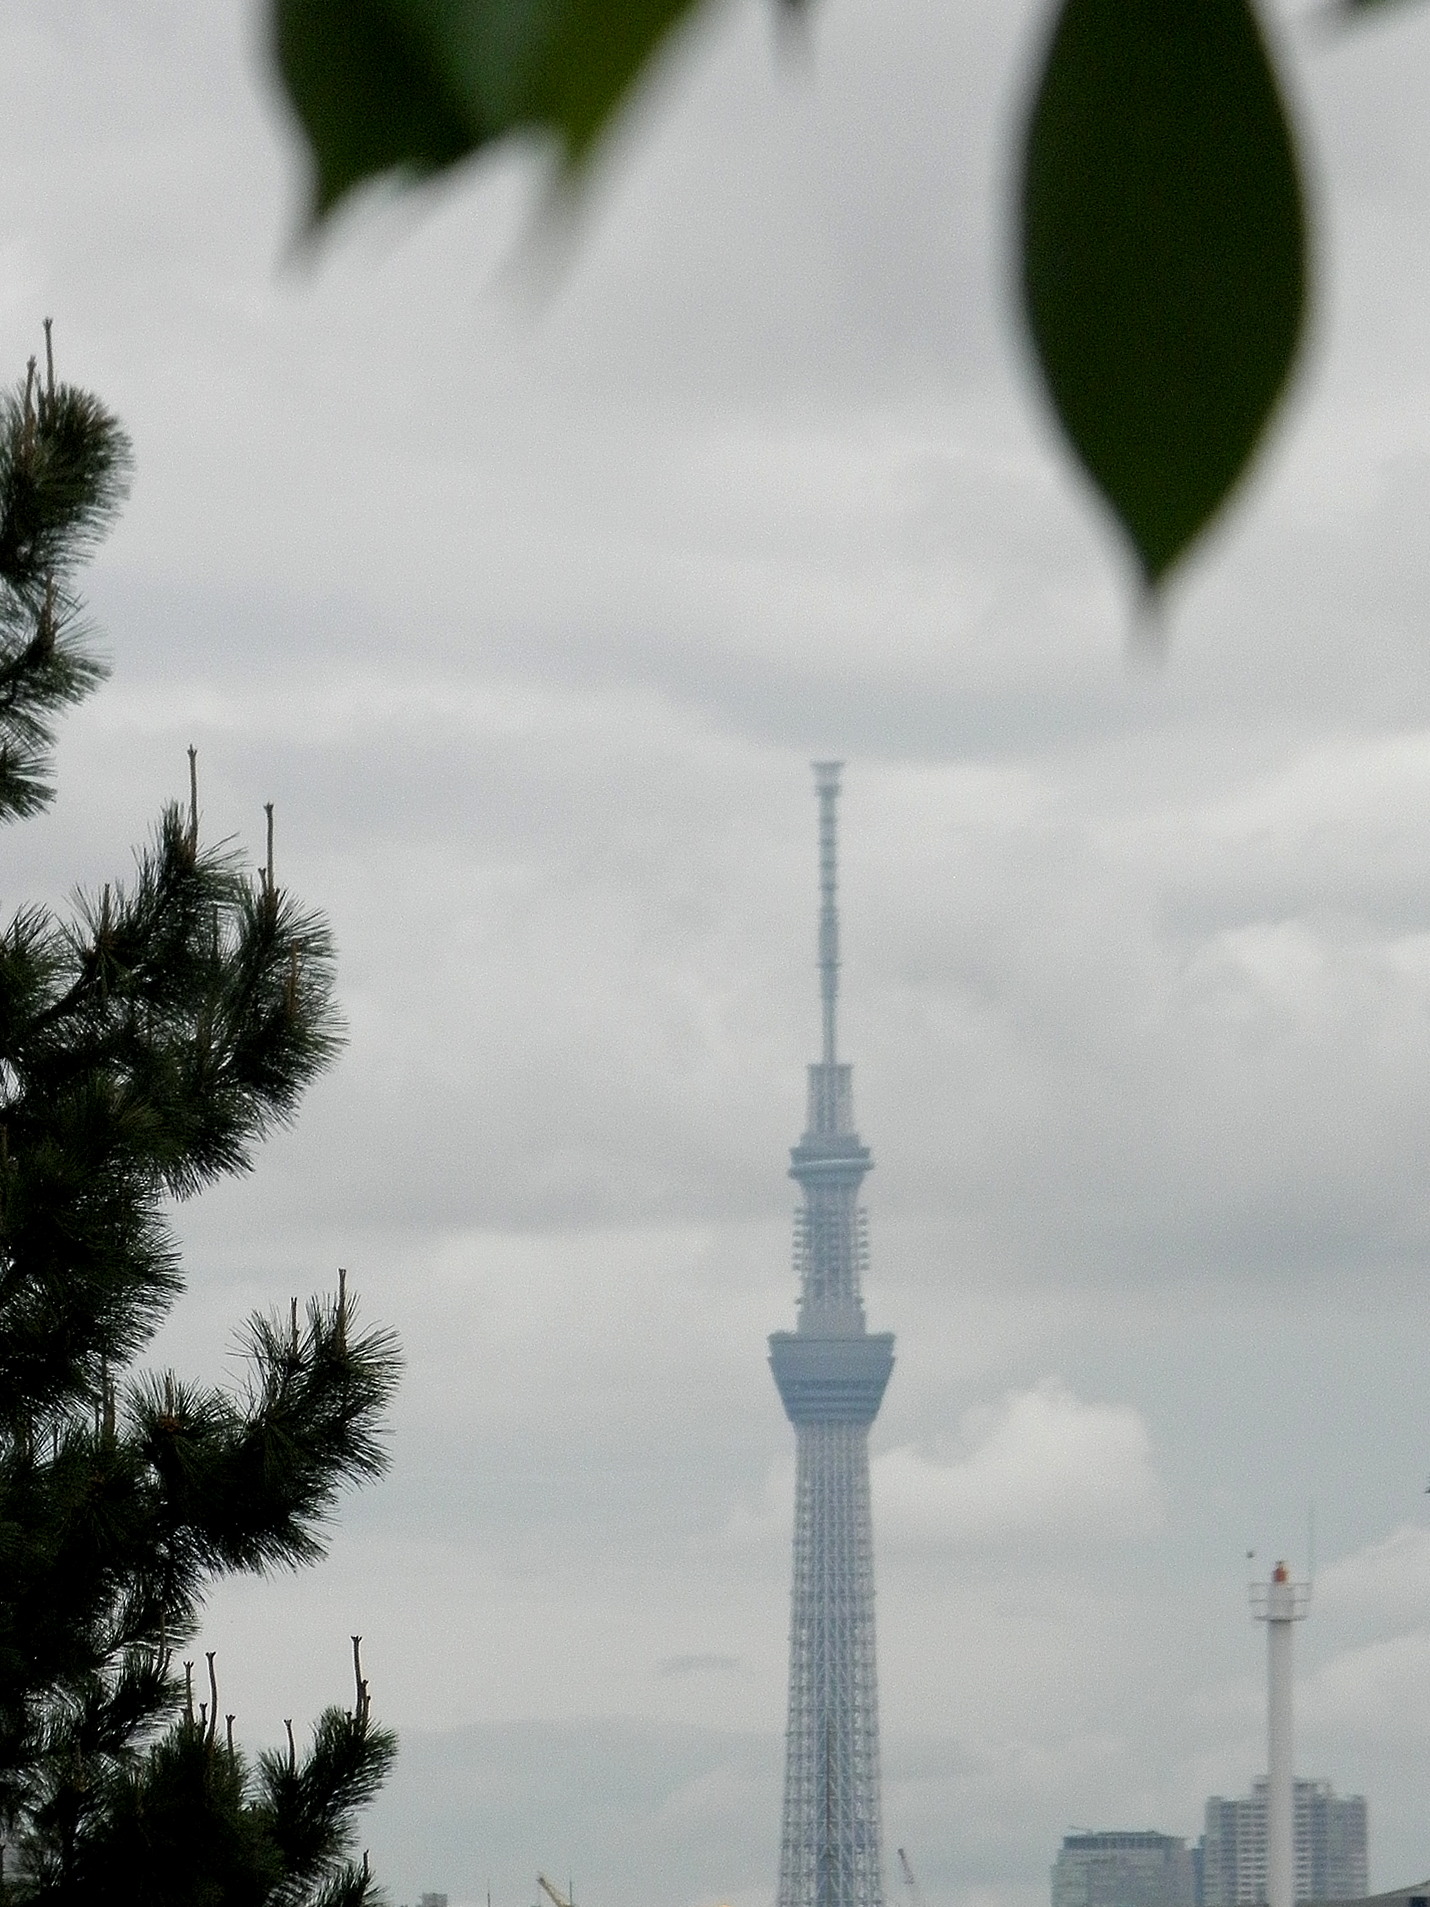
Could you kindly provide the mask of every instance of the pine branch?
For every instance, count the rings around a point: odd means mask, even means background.
[[[104,676],[67,581],[73,569],[90,555],[110,523],[127,489],[131,450],[122,428],[91,395],[67,386],[36,382],[33,362],[24,386],[0,399],[0,821],[39,812],[53,796],[48,766],[57,716],[92,691]]]
[[[363,1706],[350,1713],[334,1706],[323,1712],[314,1728],[312,1745],[302,1761],[269,1752],[260,1757],[259,1776],[270,1831],[282,1857],[287,1882],[275,1895],[273,1907],[298,1906],[319,1883],[353,1885],[354,1875],[344,1862],[353,1838],[353,1815],[375,1796],[396,1757],[396,1739],[392,1732],[372,1724]]]
[[[150,1379],[135,1387],[130,1408],[137,1440],[148,1456],[163,1491],[169,1552],[195,1571],[267,1568],[313,1561],[324,1552],[320,1533],[341,1487],[380,1477],[387,1461],[380,1428],[401,1368],[394,1341],[387,1332],[354,1333],[355,1305],[344,1297],[333,1303],[311,1300],[301,1335],[276,1318],[253,1317],[244,1343],[252,1372],[243,1408],[217,1393],[200,1393],[168,1379]]]
[[[339,1491],[384,1469],[383,1420],[399,1364],[388,1334],[359,1331],[345,1288],[283,1321],[255,1317],[245,1335],[249,1380],[241,1391],[127,1374],[182,1286],[168,1204],[249,1165],[259,1140],[292,1117],[303,1090],[339,1046],[327,926],[276,884],[269,806],[266,863],[255,881],[230,849],[202,849],[192,750],[188,814],[168,808],[129,880],[80,898],[70,918],[23,906],[0,932],[0,1836],[9,1854],[0,1888],[9,1907],[353,1907],[378,1899],[365,1863],[351,1860],[353,1815],[373,1794],[395,1752],[391,1735],[373,1726],[360,1667],[353,1710],[326,1712],[304,1757],[266,1758],[255,1772],[218,1726],[219,1688],[211,1655],[206,1690],[177,1675],[173,1656],[194,1638],[206,1591],[219,1575],[312,1560]],[[128,483],[128,440],[99,403],[32,364],[24,386],[0,402],[0,821],[36,812],[47,800],[56,718],[103,678],[71,579],[107,527]]]
[[[94,552],[127,496],[133,454],[128,439],[117,421],[92,394],[62,383],[51,392],[36,388],[33,377],[0,399],[0,586],[28,599],[41,595],[49,578],[63,576]]]

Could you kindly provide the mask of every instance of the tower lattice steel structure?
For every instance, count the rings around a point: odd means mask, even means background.
[[[801,1187],[804,1202],[796,1217],[794,1253],[800,1288],[797,1329],[770,1337],[770,1363],[784,1406],[798,1436],[786,1763],[778,1907],[882,1907],[880,1787],[868,1437],[893,1365],[893,1335],[867,1333],[860,1289],[868,1248],[859,1188],[873,1161],[853,1127],[851,1066],[837,1060],[838,928],[836,897],[836,810],[842,763],[815,763],[820,822],[819,962],[823,1016],[822,1059],[808,1069],[808,1129],[792,1153],[791,1175]]]

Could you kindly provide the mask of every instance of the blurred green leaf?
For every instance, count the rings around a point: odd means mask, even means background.
[[[543,132],[553,139],[568,167],[580,160],[626,98],[667,35],[696,0],[273,0],[274,45],[279,72],[309,141],[315,168],[314,215],[319,218],[362,182],[393,171],[418,178],[445,169],[515,131]]]
[[[1156,586],[1214,515],[1244,471],[1289,375],[1301,333],[1307,273],[1305,218],[1295,153],[1279,90],[1255,16],[1244,0],[1065,0],[1052,37],[1028,128],[1022,187],[1023,290],[1028,320],[1054,405],[1075,451],[1127,530],[1148,587]]]

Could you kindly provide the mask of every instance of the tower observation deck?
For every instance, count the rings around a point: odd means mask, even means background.
[[[880,1788],[868,1439],[893,1363],[893,1337],[866,1331],[861,1285],[868,1245],[859,1188],[873,1161],[853,1127],[852,1068],[837,1056],[838,943],[836,821],[841,763],[815,763],[820,820],[819,958],[823,1031],[822,1060],[809,1067],[807,1130],[791,1154],[790,1172],[804,1195],[795,1223],[794,1257],[799,1283],[797,1329],[769,1338],[772,1373],[798,1440],[786,1757],[778,1907],[882,1907]]]

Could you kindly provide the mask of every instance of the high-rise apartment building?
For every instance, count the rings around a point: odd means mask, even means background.
[[[1051,1872],[1051,1907],[1196,1907],[1197,1892],[1195,1858],[1184,1839],[1155,1831],[1074,1832],[1065,1837]]]
[[[1295,1897],[1298,1902],[1354,1900],[1366,1896],[1368,1886],[1367,1817],[1365,1797],[1336,1797],[1329,1782],[1297,1779],[1294,1784],[1294,1845]],[[1267,1900],[1267,1783],[1258,1779],[1250,1796],[1234,1799],[1213,1797],[1206,1801],[1202,1881],[1203,1907],[1252,1907]]]

